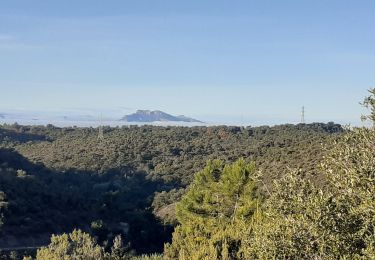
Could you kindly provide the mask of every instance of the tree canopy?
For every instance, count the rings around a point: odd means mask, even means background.
[[[59,236],[53,235],[51,238],[51,242],[49,246],[38,250],[36,258],[38,260],[68,260],[72,259],[83,260],[102,260],[105,256],[104,251],[101,247],[97,245],[93,238],[89,235],[79,230],[75,230],[69,234],[64,234]]]
[[[204,170],[196,174],[194,180],[190,186],[187,193],[177,205],[177,219],[180,224],[174,232],[172,244],[166,246],[165,256],[172,259],[178,258],[193,259],[229,259],[241,257],[243,253],[240,249],[242,239],[237,232],[233,232],[240,226],[244,226],[249,225],[256,210],[257,210],[260,200],[257,190],[258,175],[254,164],[246,163],[242,158],[235,163],[230,165],[226,165],[221,161],[217,160],[208,162]]]
[[[292,170],[280,179],[275,181],[271,193],[259,207],[255,207],[259,201],[253,188],[243,190],[242,197],[245,202],[238,204],[239,217],[230,220],[234,213],[233,206],[237,200],[229,198],[237,193],[238,176],[239,172],[245,172],[243,161],[231,166],[224,167],[226,174],[215,174],[215,169],[222,169],[219,162],[209,164],[205,170],[197,175],[187,194],[177,206],[178,218],[181,224],[174,232],[172,244],[166,246],[166,257],[184,259],[373,259],[375,252],[375,154],[374,146],[375,130],[363,128],[352,130],[335,143],[317,170],[321,171],[326,181],[324,186],[318,186],[305,177],[306,173],[301,169]],[[216,204],[217,198],[228,198],[226,202]],[[245,214],[240,214],[242,205],[245,205]],[[230,181],[221,182],[225,179]]]
[[[322,143],[330,144],[345,132],[340,125],[315,123],[309,124],[251,127],[176,127],[136,126],[116,128],[104,127],[104,140],[98,140],[98,129],[70,127],[5,125],[0,126],[0,190],[6,194],[7,207],[0,210],[4,215],[4,223],[0,232],[0,248],[39,246],[47,245],[52,234],[68,234],[74,229],[79,229],[93,237],[106,253],[110,252],[114,238],[121,234],[125,247],[136,254],[161,253],[165,242],[171,242],[171,233],[178,222],[183,223],[183,217],[188,215],[186,208],[179,206],[176,213],[176,206],[184,195],[189,191],[196,172],[201,172],[207,161],[228,180],[200,187],[201,191],[196,194],[208,200],[210,193],[205,194],[204,189],[213,189],[217,196],[202,208],[210,213],[199,222],[192,224],[210,227],[215,231],[216,237],[208,241],[209,246],[216,255],[242,255],[239,244],[244,244],[238,233],[231,233],[238,225],[247,225],[254,211],[254,203],[268,196],[273,189],[273,180],[283,177],[292,168],[303,168],[306,173],[304,177],[320,187],[325,183],[323,175],[314,170],[326,153],[322,148]],[[244,195],[234,196],[232,187],[223,185],[239,178],[226,172],[238,172],[232,164],[242,157],[257,164],[256,171],[252,164],[236,162],[236,167],[251,173],[249,191],[255,192],[249,200],[243,199]],[[228,223],[226,229],[222,229],[223,225],[216,225],[210,214],[220,216],[222,223]],[[188,232],[180,226],[181,233],[189,242]],[[198,234],[203,237],[209,236],[201,230]],[[218,212],[210,211],[215,207],[221,207]],[[245,210],[244,202],[248,202],[249,210]],[[176,243],[171,243],[171,250],[175,250]],[[224,194],[219,194],[223,190],[229,190]]]

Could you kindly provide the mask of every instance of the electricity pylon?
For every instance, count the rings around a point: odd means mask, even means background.
[[[303,105],[301,115],[301,123],[304,124],[305,124],[305,108]]]

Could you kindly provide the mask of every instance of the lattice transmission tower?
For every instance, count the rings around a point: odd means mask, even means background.
[[[305,108],[303,105],[301,113],[301,123],[304,124],[305,124]]]

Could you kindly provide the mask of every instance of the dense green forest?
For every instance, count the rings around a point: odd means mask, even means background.
[[[79,229],[91,235],[108,253],[114,245],[114,239],[120,235],[127,255],[136,255],[163,252],[164,243],[171,242],[171,235],[177,222],[175,207],[194,179],[194,174],[202,170],[208,161],[219,159],[223,165],[234,162],[241,158],[251,161],[262,174],[257,185],[257,194],[266,194],[273,189],[273,180],[280,179],[291,169],[304,168],[306,177],[319,186],[324,185],[324,177],[314,170],[322,159],[329,147],[323,148],[323,144],[331,143],[345,133],[341,126],[333,123],[323,124],[315,124],[283,125],[271,127],[160,127],[154,126],[104,127],[104,140],[98,139],[98,128],[60,128],[49,125],[45,127],[39,126],[4,125],[0,127],[0,205],[3,224],[0,231],[0,247],[6,249],[43,246],[49,243],[51,234],[60,234]]]
[[[69,259],[257,259],[375,259],[375,152],[374,148],[375,130],[371,128],[344,128],[334,123],[307,124],[254,127],[171,127],[139,126],[104,128],[104,138],[98,138],[98,129],[71,127],[3,125],[0,129],[0,259],[48,260]],[[370,96],[365,99],[363,105],[371,110],[371,114],[362,118],[373,122],[375,118],[375,90],[370,90]]]
[[[325,178],[325,184],[320,186],[305,177],[306,172],[302,169],[291,171],[275,181],[273,189],[266,198],[262,193],[257,192],[262,174],[252,165],[240,160],[233,164],[224,166],[221,161],[210,162],[204,170],[197,174],[187,193],[177,205],[177,217],[179,225],[175,230],[172,243],[166,245],[164,255],[165,259],[375,259],[375,192],[374,149],[375,131],[371,129],[354,129],[345,135],[326,155],[317,171],[321,172]]]

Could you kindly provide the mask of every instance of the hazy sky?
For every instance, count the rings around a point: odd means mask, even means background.
[[[306,117],[308,121],[334,121],[357,124],[362,110],[358,104],[366,94],[366,89],[375,86],[375,1],[344,1],[276,0],[272,1],[230,0],[148,0],[70,0],[58,1],[36,0],[0,0],[0,111],[15,109],[36,110],[87,109],[124,112],[136,109],[158,109],[175,114],[185,114],[206,120],[260,122],[269,123],[298,122],[302,105],[306,106]]]

